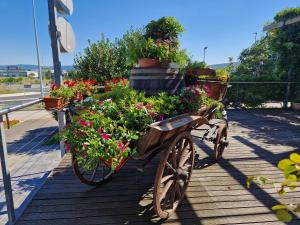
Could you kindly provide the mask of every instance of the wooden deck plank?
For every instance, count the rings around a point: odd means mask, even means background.
[[[60,152],[57,145],[47,146],[42,146],[43,142],[51,136],[57,129],[57,122],[53,119],[52,115],[45,111],[33,111],[27,120],[24,116],[24,121],[16,126],[6,131],[8,150],[8,163],[11,175],[11,181],[16,212],[16,216],[20,216],[20,215],[30,201],[33,196],[46,180],[52,169],[58,165],[60,160]],[[1,213],[0,218],[0,224],[5,224],[7,220],[5,201],[2,179],[2,173],[0,173],[1,180],[0,185],[0,209]],[[12,120],[15,117],[11,116]]]
[[[273,178],[281,178],[281,173],[276,167],[279,160],[295,151],[299,151],[300,141],[300,116],[291,111],[275,110],[229,110],[230,128],[229,132],[230,140],[230,145],[224,153],[224,158],[218,163],[214,163],[211,159],[211,144],[195,141],[197,148],[197,160],[190,184],[185,197],[182,203],[174,215],[166,221],[162,221],[153,214],[152,203],[152,192],[156,166],[151,167],[144,173],[138,172],[135,167],[141,163],[132,160],[108,183],[99,187],[91,187],[81,184],[74,175],[71,167],[70,156],[66,155],[60,164],[54,171],[29,205],[16,225],[35,225],[104,224],[159,224],[178,225],[193,224],[197,225],[204,224],[259,224],[274,225],[285,224],[278,221],[274,214],[270,209],[276,203],[300,202],[300,190],[290,193],[284,197],[280,198],[274,189],[268,186],[263,189],[255,184],[250,190],[244,186],[248,175],[263,175]],[[299,220],[296,220],[290,224],[299,224]]]

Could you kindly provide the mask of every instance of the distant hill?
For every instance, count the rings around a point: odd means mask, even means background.
[[[7,68],[7,66],[17,66],[25,70],[33,71],[37,71],[38,70],[38,66],[37,65],[27,64],[17,64],[13,65],[0,65],[0,69],[2,70]],[[73,66],[71,65],[62,65],[62,70],[64,70],[69,71],[73,69]],[[53,66],[43,66],[41,67],[46,68],[53,69]]]
[[[217,64],[209,65],[210,68],[215,69],[222,69],[230,64],[228,63],[220,63],[222,64]],[[240,65],[240,62],[234,62],[233,65],[236,66]]]

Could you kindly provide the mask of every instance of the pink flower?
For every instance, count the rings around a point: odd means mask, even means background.
[[[118,141],[118,146],[121,151],[124,152],[126,150],[126,146],[120,141],[119,143]]]
[[[92,126],[93,124],[93,122],[91,122],[80,120],[79,123],[81,126]]]
[[[72,146],[70,145],[72,144],[66,143],[65,146],[65,148],[67,152],[71,151]]]
[[[200,92],[197,90],[195,90],[195,95],[198,96],[200,95]]]
[[[105,133],[102,133],[102,138],[105,140],[110,140],[110,136]]]
[[[102,133],[102,131],[99,127],[97,131],[98,133]]]
[[[203,87],[205,91],[207,96],[209,97],[213,94],[212,93],[210,86],[206,85],[203,86],[205,87]]]
[[[83,143],[82,147],[83,145],[83,148],[87,148],[88,144],[87,143]]]

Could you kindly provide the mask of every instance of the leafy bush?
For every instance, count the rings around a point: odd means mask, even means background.
[[[124,39],[117,39],[113,42],[106,38],[102,35],[101,39],[95,43],[88,42],[89,46],[85,49],[83,54],[76,55],[74,62],[74,67],[76,68],[76,72],[73,72],[73,78],[96,79],[98,83],[102,83],[106,80],[109,80],[115,77],[128,77],[133,64],[129,63],[127,59],[127,48],[126,43]],[[129,32],[126,37],[129,40],[131,33]]]

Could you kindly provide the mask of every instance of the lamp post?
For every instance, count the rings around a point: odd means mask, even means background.
[[[254,36],[255,44],[257,41],[257,31],[256,33],[255,31]]]
[[[208,47],[204,47],[203,51],[204,49],[204,53],[202,54],[204,54],[203,57],[203,61],[205,64],[206,51]]]
[[[38,44],[38,38],[36,25],[36,21],[35,4],[35,0],[32,0],[33,19],[34,24],[35,40],[37,56],[38,66],[38,73],[40,81],[40,85],[41,97],[45,96],[44,95],[43,84],[42,71],[40,63],[39,47]]]

